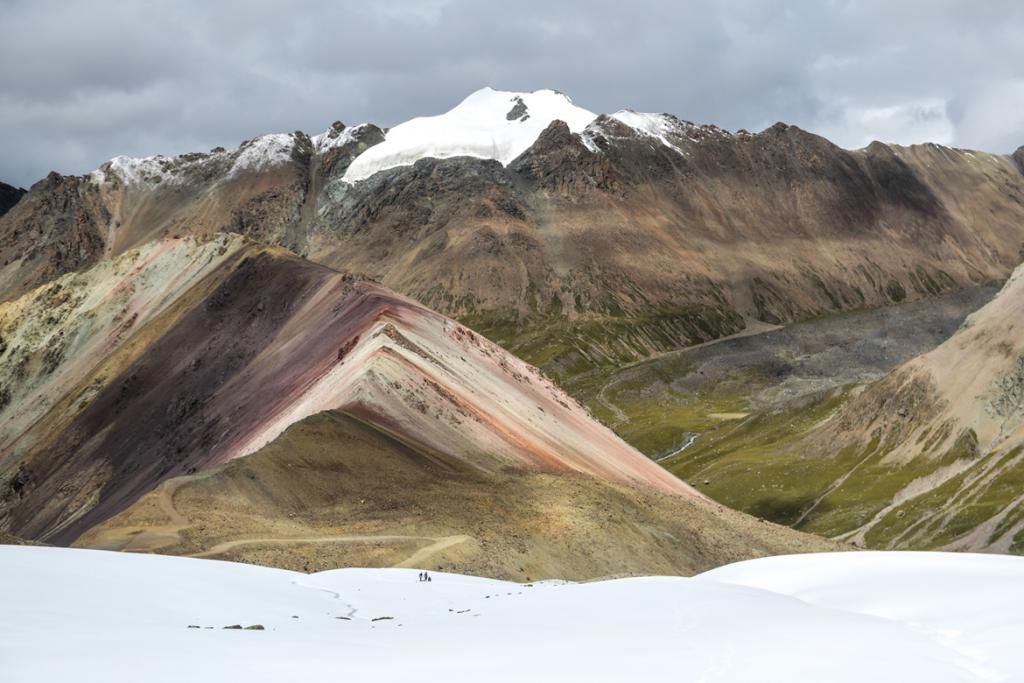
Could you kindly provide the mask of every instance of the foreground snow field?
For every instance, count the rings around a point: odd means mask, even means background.
[[[870,552],[777,557],[734,564],[693,578],[650,577],[578,584],[551,582],[524,585],[457,575],[432,574],[432,582],[419,583],[416,569],[337,570],[310,575],[228,562],[59,548],[0,546],[0,679],[6,683],[48,681],[289,681],[293,680],[596,681],[1008,681],[1024,678],[1024,659],[1017,650],[1024,641],[1024,559],[998,556]],[[234,625],[262,625],[265,630],[224,630]]]

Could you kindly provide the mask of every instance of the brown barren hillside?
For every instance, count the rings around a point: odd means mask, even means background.
[[[204,240],[166,238],[58,279],[0,307],[2,399],[0,403],[0,524],[3,530],[34,539],[126,549],[213,555],[294,566],[298,558],[337,564],[463,563],[458,566],[495,575],[594,575],[620,570],[685,573],[743,557],[832,546],[721,508],[625,443],[537,370],[467,328],[371,282],[229,234]]]
[[[929,145],[904,147],[875,143],[861,150],[847,151],[796,127],[779,124],[755,134],[694,125],[671,116],[622,112],[598,116],[578,133],[556,119],[525,152],[509,163],[468,157],[424,158],[355,180],[344,175],[352,163],[388,138],[377,126],[333,127],[322,135],[269,135],[232,150],[139,160],[117,158],[84,178],[52,177],[40,182],[0,223],[0,285],[9,298],[60,275],[160,237],[233,231],[283,246],[328,266],[371,274],[387,286],[474,327],[533,362],[563,376],[596,363],[619,362],[737,332],[752,318],[776,324],[832,312],[906,301],[1005,278],[1020,259],[1024,238],[1024,181],[1019,158]]]

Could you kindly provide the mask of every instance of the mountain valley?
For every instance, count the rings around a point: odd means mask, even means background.
[[[334,125],[322,134],[271,134],[245,142],[238,149],[139,159],[117,157],[86,177],[49,176],[0,221],[3,290],[13,297],[62,274],[160,238],[232,231],[285,248],[328,267],[369,274],[382,283],[468,325],[562,380],[598,366],[613,366],[742,331],[752,319],[777,325],[843,311],[910,301],[973,286],[999,284],[1023,258],[1024,180],[1019,158],[929,145],[902,147],[878,143],[851,152],[793,126],[779,124],[755,134],[692,124],[669,115],[623,112],[596,116],[555,92],[513,93],[483,89],[443,115],[415,119],[386,131],[372,124]],[[490,130],[509,139],[502,147],[483,143]]]

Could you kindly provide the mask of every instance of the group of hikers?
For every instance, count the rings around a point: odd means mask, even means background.
[[[426,572],[420,572],[419,575],[419,581],[422,582],[429,582],[432,580],[428,573]]]

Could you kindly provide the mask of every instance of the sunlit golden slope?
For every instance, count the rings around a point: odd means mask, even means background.
[[[84,547],[211,557],[311,571],[342,566],[407,566],[529,581],[547,577],[586,579],[617,574],[690,574],[736,560],[764,555],[841,549],[839,544],[764,522],[697,497],[667,493],[646,485],[616,483],[597,477],[508,466],[497,472],[483,472],[473,460],[440,455],[401,442],[364,421],[330,410],[296,422],[270,444],[253,454],[195,474],[168,480],[127,509],[86,532],[74,544]]]

